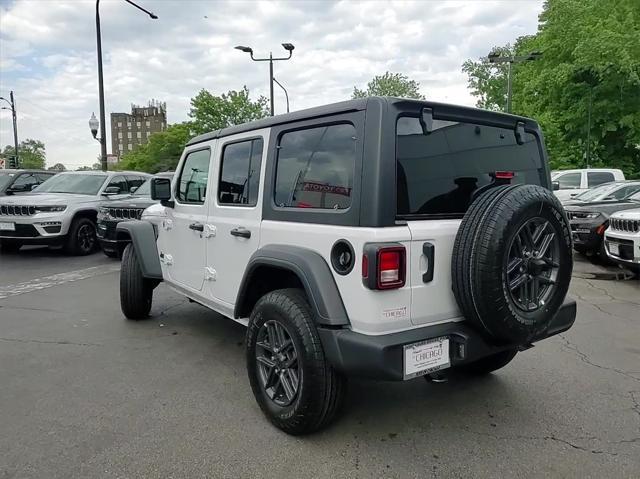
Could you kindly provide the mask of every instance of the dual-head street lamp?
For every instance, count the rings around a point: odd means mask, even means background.
[[[535,51],[526,55],[514,56],[500,56],[500,54],[496,52],[490,53],[487,57],[488,63],[496,64],[501,63],[508,63],[508,75],[507,98],[507,112],[511,113],[512,83],[512,64],[536,60],[542,56],[542,52]]]
[[[252,60],[257,62],[262,61],[269,61],[270,81],[270,113],[272,117],[274,114],[274,85],[273,62],[278,61],[288,60],[292,57],[292,53],[295,47],[292,43],[282,43],[282,47],[290,54],[286,57],[274,58],[272,52],[269,53],[269,57],[261,58],[255,58],[251,47],[245,46],[237,46],[234,48],[246,53],[249,53]],[[288,102],[288,94],[287,96],[287,104]]]
[[[103,171],[107,171],[106,127],[104,93],[102,56],[101,31],[99,9],[100,0],[96,0],[96,24],[97,46],[98,74],[99,99],[100,113],[100,121],[92,114],[89,124],[93,137],[100,142],[101,148],[101,166]],[[158,19],[156,15],[133,2],[132,0],[123,0],[148,15],[152,19]],[[98,127],[100,128],[100,137],[97,137]]]

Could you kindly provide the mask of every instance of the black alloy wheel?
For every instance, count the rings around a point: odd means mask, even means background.
[[[555,287],[559,266],[559,240],[549,221],[543,218],[536,217],[530,219],[523,224],[514,236],[509,247],[508,260],[506,267],[506,274],[510,296],[515,305],[526,312],[531,312],[545,306]]]
[[[95,247],[96,241],[96,235],[95,229],[91,223],[86,223],[81,225],[79,229],[77,230],[76,239],[78,247],[81,251],[87,253],[93,251]]]
[[[298,353],[290,335],[285,326],[277,320],[269,320],[262,325],[258,333],[255,352],[258,371],[261,385],[265,393],[277,406],[284,407],[289,405],[297,398],[300,382],[300,370],[298,362]]]

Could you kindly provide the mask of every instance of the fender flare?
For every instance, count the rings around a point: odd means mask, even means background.
[[[154,228],[152,224],[146,221],[125,221],[117,224],[116,229],[116,233],[125,232],[129,235],[141,268],[142,275],[146,278],[161,280],[163,279],[161,267],[156,244],[156,236]]]
[[[268,266],[290,271],[298,277],[303,286],[308,298],[315,320],[319,324],[329,326],[345,326],[350,324],[349,319],[333,275],[325,259],[318,253],[310,249],[287,245],[267,245],[255,251],[249,260],[242,279],[235,304],[234,317],[238,318],[252,281],[253,276],[259,266]]]

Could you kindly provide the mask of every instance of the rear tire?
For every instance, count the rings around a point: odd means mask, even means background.
[[[2,240],[0,243],[0,254],[6,254],[17,253],[21,249],[22,243],[18,241]]]
[[[129,243],[123,253],[120,276],[120,295],[121,309],[123,313],[128,319],[137,320],[143,319],[148,317],[152,305],[153,291],[155,285],[154,281],[143,277],[141,269],[133,246]]]
[[[96,229],[95,223],[90,218],[81,218],[74,219],[69,229],[65,245],[65,252],[70,255],[79,256],[83,256],[91,254],[95,252],[97,244]]]
[[[299,289],[282,289],[268,293],[260,299],[253,309],[247,331],[247,369],[252,390],[261,410],[276,427],[291,435],[299,435],[311,433],[325,427],[334,420],[343,402],[346,389],[346,381],[343,375],[334,370],[325,357],[306,297]]]
[[[519,351],[516,349],[510,349],[486,357],[474,362],[458,367],[458,370],[464,373],[474,375],[485,375],[502,368],[511,362]]]

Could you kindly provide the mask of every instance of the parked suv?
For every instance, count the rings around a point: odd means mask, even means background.
[[[25,244],[63,245],[68,254],[83,255],[92,253],[97,245],[96,238],[96,217],[99,203],[129,195],[130,188],[140,186],[149,175],[135,172],[62,172],[38,187],[31,193],[20,196],[5,197],[0,199],[0,249],[4,252],[16,251]]]
[[[595,187],[608,182],[626,180],[622,171],[618,169],[591,168],[587,169],[559,170],[551,172],[552,186],[556,196],[562,200],[568,200],[591,188]]]
[[[121,309],[128,319],[142,319],[150,313],[154,287],[162,281],[191,299],[246,326],[246,364],[251,387],[261,409],[275,425],[290,434],[310,433],[329,423],[340,408],[349,374],[395,381],[446,374],[448,368],[481,374],[499,369],[537,341],[569,329],[575,320],[575,302],[565,298],[572,269],[571,234],[564,210],[553,193],[540,129],[534,120],[490,111],[421,101],[376,97],[333,104],[230,127],[194,138],[186,146],[173,181],[155,178],[151,185],[152,197],[163,203],[144,212],[140,221],[118,223],[117,234],[132,241],[124,251],[120,280]]]
[[[599,254],[601,258],[606,260],[607,256],[603,243],[604,233],[609,225],[611,215],[617,212],[640,207],[640,182],[635,182],[636,192],[621,200],[611,199],[583,203],[578,205],[565,206],[572,230],[574,250],[589,256]],[[635,185],[632,181],[629,185]]]
[[[56,174],[58,172],[48,171],[17,169],[0,169],[0,197],[9,195],[22,194],[29,192],[42,183]]]
[[[135,220],[140,219],[144,210],[148,207],[157,203],[157,201],[151,199],[150,192],[151,178],[148,178],[141,186],[133,191],[131,196],[118,201],[112,201],[100,207],[98,211],[97,222],[97,237],[103,251],[106,256],[114,258],[120,258],[129,240],[125,238],[118,240],[116,232],[116,227],[118,223],[124,220]],[[174,172],[165,172],[154,175],[160,178],[173,178]]]
[[[605,231],[605,241],[607,254],[612,261],[633,270],[636,274],[640,276],[640,208],[615,213],[611,216],[609,228]]]

